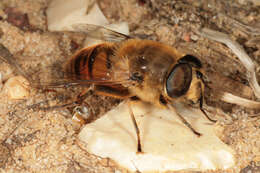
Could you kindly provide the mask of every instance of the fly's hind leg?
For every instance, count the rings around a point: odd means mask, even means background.
[[[88,88],[81,92],[77,97],[76,101],[72,101],[72,102],[60,105],[50,106],[46,107],[42,107],[38,106],[41,104],[35,104],[30,106],[30,107],[34,108],[32,107],[37,107],[37,109],[47,111],[55,110],[60,109],[71,107],[79,105],[81,105],[84,100],[85,100],[87,96],[89,91],[93,90],[93,88],[91,87],[89,88]]]

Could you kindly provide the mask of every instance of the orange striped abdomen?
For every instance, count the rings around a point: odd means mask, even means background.
[[[103,43],[105,44],[100,44],[85,48],[82,49],[71,58],[67,64],[65,69],[67,74],[69,78],[78,79],[88,80],[93,79],[104,79],[109,77],[108,74],[110,74],[111,69],[111,65],[110,58],[113,56],[114,52],[114,48],[113,44]]]

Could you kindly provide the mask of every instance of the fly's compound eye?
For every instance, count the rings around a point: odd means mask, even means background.
[[[166,81],[166,89],[167,95],[171,98],[176,98],[181,96],[185,94],[188,90],[190,86],[192,78],[192,69],[190,65],[188,64],[184,64],[180,63],[180,64],[175,65],[169,75]]]

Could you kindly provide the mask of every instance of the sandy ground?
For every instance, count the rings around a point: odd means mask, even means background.
[[[260,172],[260,125],[259,110],[246,109],[242,107],[221,102],[215,93],[219,90],[226,90],[234,94],[255,100],[252,90],[248,86],[245,70],[233,53],[223,45],[203,38],[197,35],[196,31],[201,27],[208,27],[228,34],[242,45],[256,63],[260,64],[259,37],[260,8],[256,1],[242,0],[229,1],[223,0],[194,1],[190,0],[185,1],[159,0],[99,0],[99,4],[102,10],[111,23],[125,21],[129,23],[131,35],[158,41],[171,45],[186,53],[197,55],[203,63],[206,76],[208,76],[206,91],[206,109],[211,112],[225,129],[222,140],[236,151],[237,165],[232,170],[211,172]],[[75,88],[48,90],[40,90],[32,87],[29,98],[21,100],[13,100],[7,97],[3,91],[5,82],[11,77],[16,75],[15,70],[0,60],[0,73],[2,77],[0,99],[0,171],[6,172],[127,172],[108,159],[103,159],[86,153],[77,143],[77,136],[79,129],[71,122],[73,107],[50,110],[41,110],[40,107],[47,107],[67,103],[76,98],[81,88]],[[84,38],[81,34],[61,33],[52,33],[47,30],[46,9],[51,0],[0,0],[0,43],[9,49],[23,69],[29,74],[31,79],[45,81],[61,76],[62,66],[66,61],[82,44]],[[100,117],[107,111],[117,105],[121,101],[90,93],[83,104],[87,105],[93,114],[93,119]]]

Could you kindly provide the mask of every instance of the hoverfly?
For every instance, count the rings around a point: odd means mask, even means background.
[[[80,24],[73,27],[76,31],[85,33],[89,36],[97,38],[106,41],[106,42],[83,48],[74,54],[65,65],[66,79],[49,84],[47,86],[76,85],[93,84],[95,92],[102,95],[123,99],[137,99],[164,108],[174,109],[172,105],[173,102],[179,102],[199,104],[200,109],[209,120],[215,122],[206,113],[203,109],[204,91],[204,85],[202,69],[202,65],[199,59],[191,55],[185,55],[179,52],[174,48],[158,42],[149,40],[143,40],[119,33],[100,26],[85,24]],[[139,129],[129,101],[129,112],[137,134],[137,152],[142,152],[141,142],[140,138]],[[179,113],[180,118],[187,127],[190,128],[195,135],[200,136],[201,134],[194,129]],[[13,60],[10,60],[10,56],[6,56],[9,63],[14,64]]]

